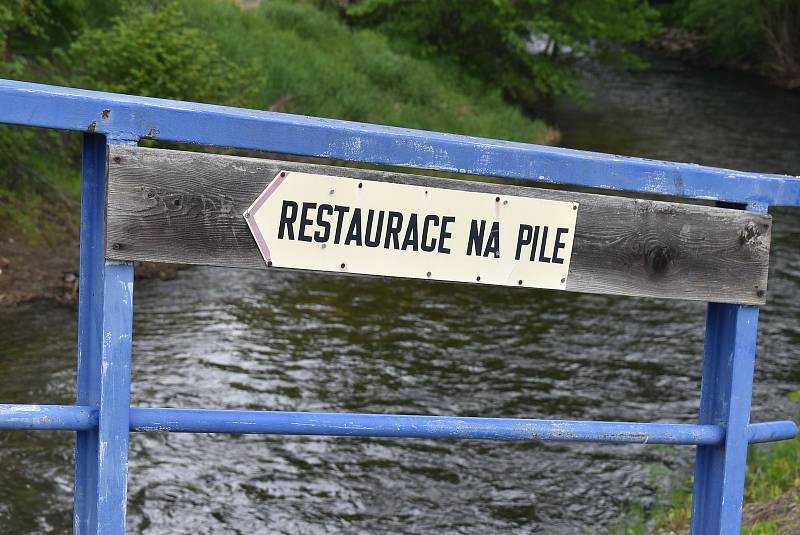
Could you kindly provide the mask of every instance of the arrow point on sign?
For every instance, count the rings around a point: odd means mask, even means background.
[[[268,266],[272,266],[270,250],[262,233],[255,221],[256,215],[266,202],[275,192],[289,175],[288,171],[280,171],[273,179],[268,186],[254,202],[244,213],[243,215],[255,239],[260,251],[267,262]]]

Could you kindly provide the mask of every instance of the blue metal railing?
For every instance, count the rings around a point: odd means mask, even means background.
[[[192,409],[146,408],[131,407],[130,412],[130,432],[159,431],[199,433],[220,432],[244,434],[277,434],[368,437],[469,439],[486,440],[522,440],[689,445],[718,445],[724,443],[725,431],[720,425],[674,424],[526,419],[337,413],[323,413]],[[97,428],[99,419],[97,408],[84,406],[0,404],[0,429],[51,430],[85,431]],[[790,420],[747,425],[748,443],[762,443],[794,438],[797,428]]]
[[[209,432],[505,440],[538,440],[697,445],[692,530],[698,534],[730,534],[740,530],[747,444],[794,438],[798,427],[789,421],[749,424],[758,313],[758,307],[709,303],[699,424],[640,423],[395,415],[146,408],[130,407],[130,375],[133,280],[133,264],[107,261],[104,256],[107,144],[134,144],[144,138],[474,174],[525,180],[738,203],[755,212],[766,212],[769,206],[800,206],[800,180],[793,177],[741,172],[694,165],[622,157],[573,150],[285,114],[122,95],[0,80],[0,122],[84,132],[77,390],[76,405],[0,405],[0,429],[52,429],[76,431],[74,532],[85,534],[117,534],[125,531],[128,437],[130,431]]]

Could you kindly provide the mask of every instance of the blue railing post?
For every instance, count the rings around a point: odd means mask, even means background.
[[[80,279],[78,340],[77,405],[97,407],[99,415],[98,429],[76,432],[75,481],[73,532],[77,534],[122,534],[125,530],[129,414],[133,279],[133,264],[106,262],[104,253],[107,144],[105,135],[85,134],[83,153],[80,250]]]
[[[697,535],[727,535],[740,533],[748,440],[748,430],[755,359],[759,307],[712,303],[708,306],[700,410],[700,424],[719,424],[725,431],[725,440],[719,445],[697,446],[692,511],[692,534]]]

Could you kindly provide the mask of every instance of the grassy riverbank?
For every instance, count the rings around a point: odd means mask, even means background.
[[[748,535],[800,535],[800,437],[790,440],[772,444],[751,445],[749,449],[742,533]],[[649,511],[638,505],[633,505],[623,517],[610,528],[611,535],[668,535],[688,533],[691,514],[691,486],[690,482],[671,491],[669,507],[656,507]],[[800,391],[789,396],[792,401],[800,403]]]

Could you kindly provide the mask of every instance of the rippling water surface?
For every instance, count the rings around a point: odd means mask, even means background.
[[[394,281],[296,273],[196,268],[169,282],[139,281],[135,297],[133,399],[137,405],[206,408],[388,412],[423,414],[694,422],[697,415],[704,314],[703,304],[413,281]],[[275,533],[600,533],[630,500],[653,501],[668,471],[687,475],[694,457],[692,447],[609,445],[171,434],[132,434],[129,493],[129,528],[132,533],[254,533],[269,528]],[[566,146],[765,171],[800,173],[800,98],[736,78],[660,62],[647,73],[611,73],[590,82],[596,96],[582,109],[564,102],[550,119],[561,127]],[[784,399],[800,382],[800,211],[772,210],[775,219],[769,302],[762,313],[753,420],[790,417],[797,411]],[[67,433],[1,432],[0,443],[0,522],[8,533],[63,533],[70,525],[72,437]],[[70,403],[73,398],[75,325],[74,311],[37,304],[1,310],[0,383],[1,401]]]

